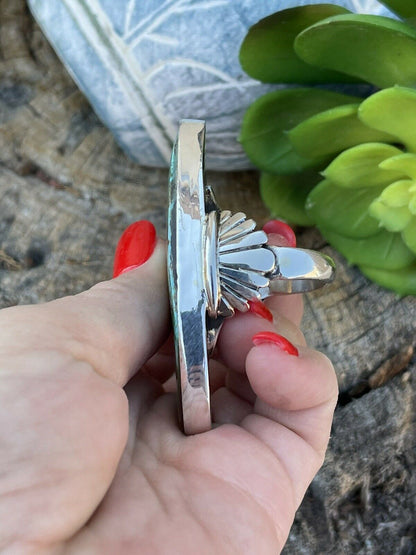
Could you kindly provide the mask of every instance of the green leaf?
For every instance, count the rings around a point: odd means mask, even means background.
[[[370,96],[361,103],[358,114],[360,119],[367,125],[381,131],[390,133],[399,139],[400,142],[404,144],[409,151],[416,152],[416,90],[404,87],[396,86],[378,92]],[[416,68],[416,56],[412,63],[414,68]]]
[[[282,218],[290,223],[304,226],[313,225],[312,221],[305,211],[305,203],[307,195],[320,179],[319,173],[314,172],[307,172],[294,176],[284,176],[266,173],[262,173],[260,180],[260,193],[265,204],[269,209],[273,217]]]
[[[318,83],[345,82],[356,82],[357,80],[341,73],[321,69],[308,65],[295,54],[293,47],[295,37],[303,30],[313,24],[325,18],[333,15],[351,13],[346,9],[339,6],[328,4],[317,4],[285,9],[263,19],[250,28],[241,46],[239,56],[241,65],[244,71],[253,78],[263,82],[276,83],[303,83],[307,84]]]
[[[412,219],[403,231],[402,234],[403,240],[410,250],[416,254],[416,219],[414,216]]]
[[[378,198],[373,201],[369,208],[369,212],[374,218],[378,219],[383,227],[392,232],[400,232],[407,228],[414,218],[411,209],[413,196],[411,189],[416,183],[411,180],[400,180],[386,187]],[[406,244],[409,243],[404,239]]]
[[[409,23],[416,22],[416,3],[412,0],[380,0],[378,1],[386,6],[403,19],[410,20]]]
[[[309,88],[296,88],[294,89],[282,89],[267,94],[257,99],[247,110],[243,119],[240,140],[250,160],[261,170],[278,174],[292,174],[313,167],[323,166],[325,160],[313,160],[301,157],[294,150],[285,132],[294,127],[303,120],[321,111],[339,105],[358,102],[358,98],[329,91]]]
[[[315,159],[323,159],[355,145],[368,142],[394,142],[394,138],[390,134],[373,129],[364,124],[357,116],[359,104],[347,104],[349,105],[338,106],[321,112],[303,121],[288,132],[289,140],[298,154],[306,158]]]
[[[307,28],[298,35],[294,43],[294,49],[298,56],[308,63],[317,67],[339,71],[356,77],[382,88],[389,87],[398,84],[408,86],[416,86],[416,30],[404,23],[383,16],[350,14],[334,16],[326,19]]]
[[[385,188],[379,198],[388,206],[392,208],[407,206],[411,198],[410,189],[414,183],[412,180],[404,179],[395,182]]]
[[[328,180],[324,180],[311,191],[306,201],[306,211],[310,218],[316,223],[318,227],[351,238],[364,238],[380,233],[380,223],[368,214],[368,209],[371,203],[381,194],[383,187],[376,187],[364,188],[352,191],[348,189],[336,186]]]
[[[416,216],[416,184],[415,182],[412,188],[413,189],[413,195],[408,204],[409,209],[413,216]]]
[[[385,160],[387,161],[396,155],[400,155],[401,151],[397,148],[388,144],[378,143],[365,143],[346,150],[337,156],[325,170],[321,172],[323,176],[331,181],[339,187],[356,188],[386,185],[405,176],[399,165],[391,169],[381,169],[381,163]]]
[[[359,266],[362,273],[371,280],[386,288],[394,291],[402,296],[407,295],[416,295],[416,263],[412,264],[399,270],[392,271],[373,268],[363,265]]]
[[[318,225],[321,232],[326,239],[342,254],[346,257],[349,263],[387,270],[398,270],[406,267],[413,263],[416,259],[415,255],[404,243],[400,233],[392,233],[383,229],[377,234],[367,238],[357,239],[346,237],[322,227]]]
[[[402,172],[404,175],[416,180],[416,154],[410,153],[402,153],[387,159],[380,163],[379,167],[386,171],[393,171]]]
[[[400,232],[408,225],[412,218],[412,215],[407,205],[405,206],[397,207],[393,209],[387,205],[378,197],[369,207],[369,214],[379,221],[384,228],[391,232]]]

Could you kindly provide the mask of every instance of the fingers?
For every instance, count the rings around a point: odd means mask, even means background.
[[[251,337],[260,330],[276,331],[280,334],[289,338],[292,342],[304,344],[304,338],[298,328],[303,314],[303,304],[302,295],[296,295],[274,295],[266,299],[264,303],[268,310],[261,310],[261,303],[252,306],[251,314],[237,313],[235,317],[226,321],[223,326],[218,345],[220,356],[230,369],[240,372],[245,370],[245,359],[251,347]],[[263,229],[268,235],[268,244],[278,246],[296,246],[296,238],[292,229],[282,221],[273,220],[265,224]],[[254,312],[258,318],[252,316]]]
[[[277,313],[283,315],[294,323],[299,327],[303,313],[303,298],[301,294],[291,295],[286,295],[274,295],[266,299],[265,303],[268,308],[273,314]],[[274,220],[267,222],[262,229],[268,234],[268,244],[276,246],[281,246],[296,247],[296,237],[292,228],[285,223],[279,220]]]
[[[175,351],[173,333],[170,333],[168,338],[165,342],[151,358],[142,366],[141,371],[144,374],[150,376],[164,385],[172,376],[175,370],[176,361],[175,360]]]
[[[251,349],[247,357],[246,366],[247,375],[250,385],[257,397],[252,413],[246,416],[241,422],[241,426],[269,446],[285,467],[290,477],[297,504],[299,504],[310,482],[322,464],[329,437],[333,413],[337,397],[337,380],[331,363],[324,355],[303,346],[298,346],[299,356],[288,354],[276,344],[262,343]]]
[[[264,343],[252,349],[247,357],[246,366],[247,376],[253,390],[257,397],[254,407],[254,412],[276,422],[288,428],[305,441],[319,454],[323,456],[328,442],[333,411],[336,403],[338,390],[336,376],[332,365],[328,358],[323,354],[306,347],[299,347],[299,356],[290,355],[277,346],[271,343]]]
[[[240,313],[225,322],[222,329],[218,342],[218,355],[227,367],[231,370],[242,373],[245,372],[245,364],[246,358],[253,345],[251,339],[257,333],[263,331],[277,332],[287,338],[293,343],[303,345],[306,343],[303,335],[299,328],[289,319],[284,316],[277,313],[273,314],[273,323],[250,313]]]
[[[284,317],[294,323],[296,326],[300,326],[303,315],[303,294],[275,294],[264,301],[265,304],[272,313],[275,319],[279,315]]]
[[[292,247],[296,247],[296,236],[293,230],[289,225],[284,222],[280,220],[270,220],[263,226],[263,230],[268,234],[268,240],[269,244],[276,245]]]
[[[301,295],[274,295],[265,302],[273,317],[272,322],[264,311],[264,318],[259,318],[262,312],[239,314],[233,319],[225,323],[218,344],[218,354],[230,370],[226,382],[228,391],[227,407],[223,401],[224,392],[219,392],[214,399],[214,414],[218,422],[252,422],[263,418],[272,423],[271,428],[282,427],[289,433],[296,436],[296,441],[301,440],[321,459],[327,444],[333,411],[337,396],[337,381],[331,364],[325,356],[307,348],[304,338],[298,327],[302,316],[303,306]],[[274,222],[271,228],[267,228],[269,243],[294,246],[294,240],[286,226],[280,222]],[[260,332],[263,339],[276,334],[283,336],[277,345],[269,342],[253,347],[252,338]]]
[[[259,398],[270,405],[286,411],[298,411],[318,406],[333,399],[336,392],[336,380],[332,365],[327,357],[321,353],[303,346],[298,347],[298,356],[289,354],[273,343],[266,342],[252,348],[248,354],[246,361],[246,372],[252,388]]]
[[[169,308],[166,275],[166,251],[165,244],[159,240],[150,259],[138,268],[123,274],[111,281],[98,284],[88,291],[74,297],[58,301],[54,309],[67,317],[71,323],[71,330],[78,330],[76,341],[73,347],[81,350],[81,355],[87,358],[100,373],[122,385],[126,383],[129,379],[155,352],[166,338],[169,330]]]
[[[241,405],[243,401],[246,412],[248,406],[254,402],[255,395],[245,374],[246,358],[252,347],[252,338],[257,332],[264,331],[277,332],[295,343],[304,345],[305,341],[303,335],[298,328],[303,314],[303,304],[302,295],[273,295],[264,302],[266,309],[262,308],[262,303],[252,304],[250,313],[237,313],[235,317],[224,323],[218,344],[217,355],[229,369],[226,381],[226,385],[229,393],[228,408],[224,413],[222,400],[224,393],[213,397],[213,414],[217,422],[231,422],[230,415],[235,418],[234,422],[239,422],[238,418],[241,414]],[[268,233],[268,243],[275,245],[296,246],[296,238],[292,229],[285,223],[274,219],[262,228]]]
[[[223,387],[214,392],[211,398],[211,410],[213,422],[216,424],[239,423],[249,414],[253,411],[253,406],[247,401],[237,396],[226,387]]]
[[[166,338],[169,325],[169,310],[166,273],[166,246],[159,240],[152,248],[148,244],[139,253],[142,265],[112,280],[100,283],[83,293],[37,306],[16,307],[0,311],[0,349],[48,349],[68,352],[74,359],[87,361],[98,373],[123,386],[137,370],[157,349]],[[128,257],[128,263],[133,266],[134,257]],[[140,237],[134,238],[140,242]]]
[[[129,433],[127,443],[117,471],[123,473],[126,467],[131,466],[131,462],[137,442],[137,430],[140,421],[144,418],[155,402],[163,393],[163,389],[160,384],[148,376],[139,373],[131,379],[124,389],[128,399],[129,413]]]
[[[276,331],[294,343],[300,345],[305,345],[305,339],[298,327],[290,319],[273,312],[273,323],[267,319],[259,317],[251,313],[239,314],[225,323],[219,338],[217,353],[223,363],[229,370],[226,377],[226,388],[215,393],[212,397],[212,404],[213,418],[216,423],[240,423],[243,417],[252,412],[257,393],[253,388],[246,374],[246,360],[253,347],[252,337],[259,332],[268,332],[275,333]],[[225,403],[226,394],[227,398]]]
[[[251,413],[241,422],[241,427],[269,448],[271,453],[275,455],[281,466],[285,471],[285,476],[288,480],[293,494],[294,510],[299,506],[309,485],[322,464],[323,458],[312,446],[291,430],[281,423],[259,415],[255,413]]]
[[[328,441],[333,412],[337,397],[337,381],[332,365],[326,356],[303,345],[294,346],[282,338],[277,345],[266,342],[250,348],[245,361],[245,373],[238,371],[230,371],[227,376],[226,385],[228,396],[226,407],[223,402],[224,393],[213,395],[213,410],[214,418],[217,423],[233,422],[240,423],[241,417],[253,413],[263,416],[288,428],[302,438],[320,455],[324,453]],[[276,336],[274,332],[261,332],[257,337]],[[287,352],[298,353],[298,356]]]

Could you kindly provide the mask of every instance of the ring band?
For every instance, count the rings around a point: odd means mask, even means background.
[[[200,120],[181,120],[177,138],[173,148],[169,182],[168,243],[168,269],[169,287],[176,353],[179,416],[183,431],[187,434],[201,433],[211,428],[208,358],[213,351],[224,319],[233,315],[236,309],[243,312],[249,310],[249,302],[254,299],[261,300],[274,293],[297,293],[313,290],[326,284],[334,278],[335,265],[331,258],[311,250],[267,245],[267,233],[255,229],[256,223],[241,212],[235,214],[219,208],[211,188],[205,185],[204,166],[205,122]]]

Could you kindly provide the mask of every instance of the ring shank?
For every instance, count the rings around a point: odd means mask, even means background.
[[[335,264],[331,258],[323,254],[316,251],[306,249],[287,247],[267,246],[273,252],[276,258],[276,268],[269,276],[270,282],[269,286],[271,294],[276,293],[301,293],[311,291],[319,288],[330,282],[334,279],[335,271]]]

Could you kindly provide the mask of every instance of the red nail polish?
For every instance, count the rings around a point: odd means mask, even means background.
[[[123,233],[117,245],[115,253],[114,261],[113,278],[125,272],[136,268],[144,263],[149,259],[153,252],[156,244],[156,232],[155,228],[151,222],[145,220],[132,223]]]
[[[269,309],[266,307],[264,303],[256,299],[249,302],[249,311],[264,319],[268,320],[269,322],[273,322],[273,316]]]
[[[252,337],[252,341],[255,346],[258,346],[265,343],[269,343],[273,344],[277,346],[282,350],[291,355],[299,356],[298,349],[284,337],[278,334],[273,332],[264,331],[256,334]]]
[[[282,236],[287,242],[289,247],[296,247],[296,236],[293,230],[289,225],[284,222],[280,220],[272,220],[263,225],[263,230],[268,234],[277,234]]]

